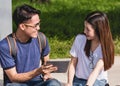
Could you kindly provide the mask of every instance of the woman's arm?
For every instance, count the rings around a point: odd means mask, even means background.
[[[68,70],[68,79],[67,86],[72,86],[73,82],[74,74],[75,74],[75,70],[77,62],[77,58],[73,57],[71,57],[71,59]]]
[[[89,77],[86,85],[90,86],[94,86],[93,85],[97,77],[101,71],[104,67],[104,64],[103,59],[100,59],[97,63],[93,71],[92,72]]]

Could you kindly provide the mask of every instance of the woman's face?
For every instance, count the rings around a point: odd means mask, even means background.
[[[88,40],[94,40],[96,37],[95,29],[93,28],[91,24],[85,21],[84,24],[84,33],[85,33]]]

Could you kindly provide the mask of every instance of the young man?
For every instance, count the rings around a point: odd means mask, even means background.
[[[39,44],[38,39],[38,30],[40,29],[39,24],[40,26],[40,21],[39,14],[40,16],[40,11],[28,5],[23,5],[16,8],[13,14],[13,19],[17,27],[17,28],[16,32],[11,35],[13,36],[16,46],[17,53],[16,57],[12,56],[11,54],[10,45],[6,38],[0,41],[0,62],[4,72],[4,86],[61,86],[60,82],[55,79],[53,79],[50,77],[50,73],[57,70],[57,67],[56,67],[52,65],[46,65],[40,66],[41,53]],[[45,60],[48,60],[49,58],[49,53],[50,51],[47,39],[46,40],[46,45],[42,52],[42,56],[43,55]]]

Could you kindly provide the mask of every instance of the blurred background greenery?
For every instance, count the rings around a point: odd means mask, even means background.
[[[50,2],[46,2],[42,3],[38,1],[40,0],[33,0],[33,2],[30,2],[30,0],[12,0],[12,9],[14,10],[16,6],[18,6],[24,4],[28,4],[36,8],[37,9],[41,10],[41,16],[40,14],[41,22],[41,27],[40,31],[45,33],[49,41],[50,46],[51,48],[51,52],[50,57],[53,58],[69,58],[69,51],[71,47],[74,40],[75,36],[83,31],[84,27],[84,19],[88,13],[95,10],[99,10],[105,12],[108,16],[110,23],[112,33],[114,41],[115,47],[115,55],[120,55],[120,0],[46,0]],[[16,28],[14,24],[13,25],[13,30],[14,32]]]

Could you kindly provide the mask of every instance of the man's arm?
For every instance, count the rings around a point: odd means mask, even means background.
[[[48,60],[49,62],[49,54],[43,57],[43,65],[46,65],[47,63]]]
[[[46,66],[42,66],[39,68],[37,68],[29,72],[23,73],[17,73],[16,68],[17,67],[9,68],[11,69],[6,69],[5,71],[7,75],[11,81],[12,82],[24,82],[29,80],[40,74],[46,75],[44,74],[49,74],[49,73],[57,70],[57,67],[55,67],[52,65],[48,65]]]

